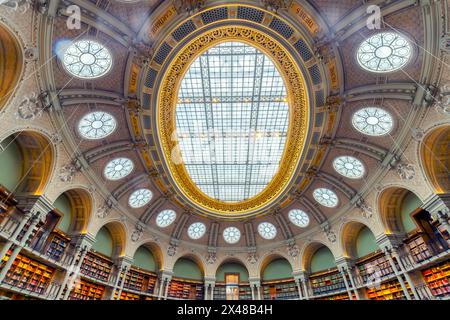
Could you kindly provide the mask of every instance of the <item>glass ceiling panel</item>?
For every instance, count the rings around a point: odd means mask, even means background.
[[[272,61],[256,48],[240,42],[226,42],[211,48],[193,62],[182,81],[178,96],[176,115],[177,135],[184,164],[191,178],[204,193],[213,198],[229,202],[237,202],[253,197],[262,191],[272,179],[278,169],[287,136],[289,113],[284,82]]]

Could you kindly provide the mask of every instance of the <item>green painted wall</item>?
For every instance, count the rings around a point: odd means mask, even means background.
[[[221,281],[221,282],[225,281],[225,273],[239,273],[240,275],[240,281],[243,282],[248,281],[249,276],[248,273],[247,269],[242,265],[238,263],[226,263],[222,265],[221,265],[217,271],[216,274],[216,281]]]
[[[13,136],[10,136],[2,141],[1,144],[2,148],[0,150],[0,183],[4,185],[8,189],[13,192],[21,178],[21,168],[22,156],[19,148],[16,142],[10,142],[13,140]]]
[[[157,267],[156,262],[152,253],[150,250],[143,246],[142,246],[140,247],[139,247],[134,256],[134,260],[133,265],[142,269],[155,272],[157,271]]]
[[[108,257],[112,257],[113,253],[113,240],[111,234],[107,228],[106,227],[102,227],[98,232],[96,236],[96,241],[94,245],[93,244],[93,249],[98,252],[107,256]]]
[[[411,212],[422,205],[422,203],[418,197],[413,193],[409,192],[404,199],[404,200],[401,207],[401,220],[404,228],[406,232],[410,232],[416,229],[416,225],[410,215]]]
[[[183,258],[179,258],[175,264],[173,271],[173,276],[176,277],[180,278],[198,280],[202,280],[203,278],[202,272],[195,262],[189,259]]]
[[[55,201],[53,205],[57,209],[63,214],[62,218],[60,220],[58,225],[57,226],[58,229],[66,233],[70,232],[69,231],[70,226],[72,218],[71,215],[71,207],[70,202],[68,198],[65,194],[61,194]]]
[[[310,267],[310,272],[312,273],[326,270],[332,268],[336,267],[336,265],[334,257],[332,253],[327,247],[323,246],[316,251],[312,257]]]
[[[376,238],[368,227],[363,227],[358,234],[356,240],[356,252],[357,258],[360,258],[365,256],[379,249],[378,245],[376,243]]]
[[[262,279],[265,280],[274,280],[281,279],[292,278],[292,268],[290,264],[286,259],[280,259],[282,258],[274,260],[267,265],[263,272]]]

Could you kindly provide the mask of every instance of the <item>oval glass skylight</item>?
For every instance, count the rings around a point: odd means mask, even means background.
[[[176,213],[174,210],[168,209],[166,210],[164,210],[159,213],[156,219],[156,223],[160,228],[164,228],[170,225],[175,221],[176,217]]]
[[[402,68],[410,59],[412,52],[411,46],[408,40],[398,33],[390,32],[383,32],[374,35],[365,40],[359,47],[357,53],[358,63],[365,69],[374,72],[379,72],[379,73],[396,71]]]
[[[226,242],[230,244],[234,244],[238,242],[240,239],[241,235],[240,230],[235,227],[227,227],[223,232],[223,237]]]
[[[117,124],[114,117],[108,113],[101,111],[97,111],[86,114],[80,121],[78,127],[79,132],[81,136],[87,139],[100,139],[104,138],[109,135],[115,130]]]
[[[200,222],[197,222],[190,225],[187,232],[188,232],[188,236],[192,239],[197,240],[195,239],[199,239],[205,234],[206,230],[206,225]]]
[[[139,208],[143,206],[149,202],[152,198],[153,195],[151,191],[148,189],[143,188],[135,191],[130,195],[129,200],[129,205],[133,208]]]
[[[87,79],[97,78],[106,74],[110,69],[112,65],[112,57],[108,49],[100,43],[90,40],[81,40],[71,44],[65,51],[63,57],[63,65],[68,72],[73,75],[80,78]]]
[[[333,162],[333,166],[336,171],[343,176],[349,178],[353,179],[357,179],[361,178],[364,174],[365,170],[364,166],[361,161],[351,156],[341,156],[336,158]]]
[[[291,222],[295,225],[299,227],[304,228],[308,226],[310,221],[308,214],[303,211],[299,209],[291,209],[288,215]]]
[[[239,202],[253,197],[263,191],[277,172],[284,149],[288,130],[289,110],[287,100],[287,92],[282,77],[271,59],[254,47],[240,42],[225,42],[209,49],[193,61],[181,83],[176,110],[176,131],[183,162],[190,177],[203,193],[214,199],[229,202]]]
[[[258,232],[262,238],[269,240],[274,239],[277,233],[276,227],[272,224],[267,222],[263,222],[258,225]]]
[[[314,199],[320,204],[327,207],[336,207],[338,204],[338,198],[336,194],[337,193],[335,193],[329,189],[325,188],[319,188],[315,190],[314,189],[313,195]]]
[[[352,119],[352,123],[355,128],[359,131],[365,134],[372,136],[381,136],[387,134],[392,130],[393,124],[393,119],[390,113],[389,113],[383,109],[376,107],[366,107],[359,110],[353,115]]]
[[[104,174],[107,179],[112,180],[118,180],[125,177],[129,174],[130,174],[134,167],[133,163],[130,159],[126,158],[116,158],[107,163],[104,170]]]

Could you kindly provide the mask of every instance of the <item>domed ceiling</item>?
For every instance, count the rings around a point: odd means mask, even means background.
[[[420,49],[425,41],[422,11],[413,1],[380,2],[382,20],[379,28],[368,27],[369,15],[360,1],[236,1],[224,3],[219,1],[102,1],[72,1],[83,10],[80,28],[66,28],[68,12],[62,8],[49,8],[49,14],[55,14],[51,50],[56,54],[49,77],[50,87],[59,98],[52,117],[67,124],[64,134],[76,156],[74,161],[103,186],[107,204],[120,206],[128,216],[177,240],[183,240],[210,247],[252,247],[304,236],[317,227],[326,230],[330,222],[356,204],[361,205],[365,194],[373,189],[380,175],[401,160],[398,150],[408,134],[404,124],[411,116],[412,103],[422,103],[425,94],[418,84],[426,61]]]

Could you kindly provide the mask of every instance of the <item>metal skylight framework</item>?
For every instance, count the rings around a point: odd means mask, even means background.
[[[238,202],[255,196],[265,188],[277,171],[284,148],[287,135],[289,115],[286,90],[283,80],[271,59],[254,47],[238,42],[225,42],[208,50],[194,61],[183,79],[178,95],[176,114],[177,135],[184,164],[191,178],[204,193],[213,198],[229,202]]]

